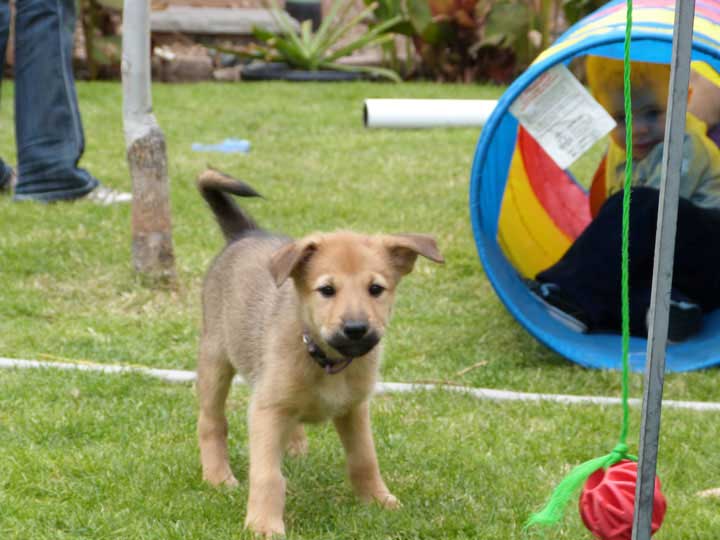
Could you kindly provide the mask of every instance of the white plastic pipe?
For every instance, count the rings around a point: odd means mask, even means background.
[[[416,128],[474,126],[483,126],[496,106],[498,100],[444,99],[365,99],[364,104],[364,125],[369,128]]]

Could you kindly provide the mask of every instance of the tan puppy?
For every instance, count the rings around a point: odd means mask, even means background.
[[[314,234],[296,241],[262,231],[233,201],[229,193],[241,196],[258,196],[251,187],[211,169],[199,176],[198,187],[215,214],[228,243],[209,268],[203,288],[204,316],[198,367],[199,420],[198,428],[203,478],[214,485],[238,485],[228,461],[225,403],[233,376],[237,370],[252,387],[249,411],[249,498],[245,525],[260,535],[284,534],[285,480],[280,471],[284,449],[295,455],[306,451],[307,443],[302,423],[332,420],[345,449],[350,480],[358,496],[365,501],[376,501],[390,509],[399,505],[380,475],[370,427],[369,400],[377,377],[382,338],[390,317],[396,287],[402,276],[411,271],[418,254],[436,262],[444,262],[433,238],[423,235],[388,235],[366,236],[350,232]]]

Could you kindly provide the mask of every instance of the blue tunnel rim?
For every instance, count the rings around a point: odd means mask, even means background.
[[[536,339],[545,346],[572,362],[588,368],[607,368],[596,363],[581,359],[572,354],[573,347],[563,347],[558,337],[544,329],[529,318],[506,290],[499,285],[499,279],[489,258],[486,242],[490,242],[497,247],[497,233],[491,239],[482,226],[480,202],[480,196],[482,188],[482,167],[500,123],[508,113],[508,109],[517,98],[538,76],[554,66],[580,56],[590,54],[594,49],[624,43],[624,32],[613,31],[612,33],[586,38],[531,66],[509,86],[498,101],[496,106],[482,130],[476,147],[471,170],[469,197],[469,206],[473,235],[481,265],[495,292],[511,315]],[[645,30],[634,30],[631,37],[632,43],[649,41],[672,45],[672,34],[667,35]],[[720,60],[720,50],[705,43],[693,39],[692,51]],[[676,372],[702,369],[720,363],[720,352],[718,359],[671,370]]]

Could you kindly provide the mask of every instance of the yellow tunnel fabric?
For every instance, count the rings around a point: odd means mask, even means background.
[[[506,187],[500,212],[498,232],[498,242],[508,260],[523,277],[532,278],[539,272],[555,263],[569,247],[572,240],[556,226],[535,195],[527,175],[520,149],[516,146],[511,163]]]

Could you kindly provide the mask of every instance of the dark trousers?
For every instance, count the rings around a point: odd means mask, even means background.
[[[621,263],[622,191],[608,198],[596,217],[576,240],[558,263],[537,275],[537,281],[557,284],[565,296],[587,314],[591,330],[604,330],[619,331],[621,327]],[[706,311],[720,307],[720,211],[701,208],[684,199],[680,199],[673,274],[673,298],[685,298],[697,303]],[[629,250],[630,330],[635,335],[646,335],[645,319],[650,299],[659,197],[659,191],[651,188],[633,188],[631,192]]]

